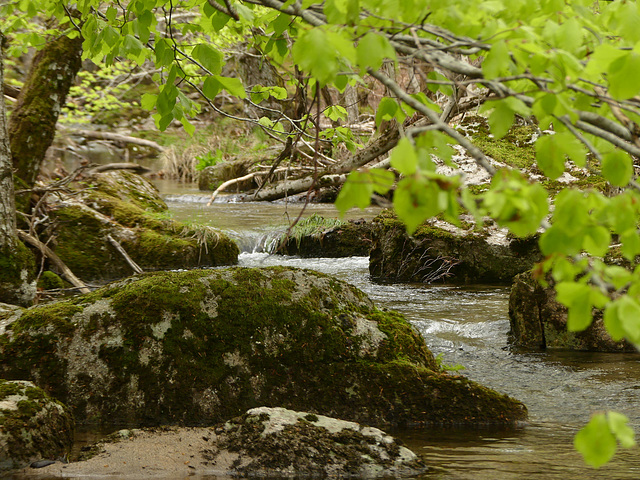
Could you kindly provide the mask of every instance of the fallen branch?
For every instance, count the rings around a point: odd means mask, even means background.
[[[213,192],[211,197],[208,203],[207,202],[207,207],[211,205],[214,201],[218,194],[229,186],[236,184],[242,181],[248,180],[253,178],[261,172],[254,172],[244,176],[235,178],[227,181],[223,183]]]
[[[62,276],[73,285],[78,288],[81,293],[90,293],[88,286],[75,276],[71,270],[64,263],[50,248],[36,238],[21,230],[18,230],[18,235],[21,240],[39,249],[41,253],[49,259],[60,271]]]
[[[116,241],[110,234],[106,237],[109,241],[116,249],[119,252],[135,273],[143,273],[142,268],[136,263],[131,258],[124,249],[119,242]]]
[[[91,169],[88,173],[91,174],[114,170],[130,170],[136,173],[140,174],[149,173],[151,169],[135,163],[112,163],[104,165],[100,165]]]
[[[65,133],[76,136],[113,141],[127,143],[143,146],[151,148],[161,152],[165,150],[165,148],[154,141],[108,132],[81,130],[69,130]]]

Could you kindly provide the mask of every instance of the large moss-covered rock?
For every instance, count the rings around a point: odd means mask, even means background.
[[[388,212],[384,212],[374,219],[374,238],[371,252],[369,269],[372,277],[381,281],[423,282],[428,283],[438,280],[461,284],[480,283],[510,283],[515,275],[532,268],[533,264],[541,259],[536,237],[526,238],[511,238],[501,231],[465,231],[443,222],[436,222],[419,227],[412,237],[407,234],[404,225]]]
[[[167,207],[155,188],[148,181],[137,175],[127,172],[118,171],[96,174],[77,186],[78,190],[74,194],[63,196],[50,204],[51,216],[55,221],[55,234],[52,245],[60,258],[76,275],[86,281],[115,279],[132,273],[131,267],[109,237],[119,243],[133,260],[143,269],[153,270],[228,265],[236,264],[239,250],[236,244],[224,234],[210,227],[187,226],[169,218],[166,213]]]
[[[10,381],[0,380],[0,471],[23,467],[34,461],[62,457],[69,453],[73,442],[75,425],[73,417],[69,410],[59,402],[51,398],[29,381]]]
[[[92,293],[61,302],[28,310],[0,336],[0,376],[30,379],[72,408],[79,421],[145,424],[176,423],[196,424],[223,421],[259,405],[279,406],[377,425],[463,424],[510,424],[526,418],[526,408],[519,402],[481,386],[465,378],[442,373],[420,335],[397,313],[381,311],[356,287],[317,272],[279,267],[263,269],[236,268],[145,274],[112,283]]]
[[[333,258],[353,256],[368,256],[372,243],[372,224],[363,220],[349,221],[348,222],[325,218],[315,214],[295,224],[292,230],[284,234],[280,239],[275,249],[275,253],[286,255],[298,255],[304,257],[326,257]]]
[[[519,346],[537,349],[557,349],[614,352],[635,352],[636,350],[632,345],[625,341],[616,342],[611,339],[603,324],[602,311],[594,310],[594,319],[591,325],[586,330],[579,332],[572,332],[567,330],[567,308],[556,300],[556,294],[553,287],[543,287],[535,280],[530,272],[525,272],[515,277],[510,296],[509,305],[509,313],[511,328],[511,333],[514,343]]]

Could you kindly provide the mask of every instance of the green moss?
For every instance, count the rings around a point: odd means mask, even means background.
[[[489,126],[486,118],[479,116],[466,116],[461,128],[466,134],[471,136],[473,143],[477,146],[487,155],[510,166],[521,169],[531,171],[536,166],[534,142],[531,141],[536,133],[535,127],[527,125],[517,124],[513,126],[505,136],[500,139],[496,139],[490,136]]]
[[[54,331],[58,334],[66,336],[72,335],[76,328],[75,324],[70,321],[74,314],[81,312],[82,308],[69,302],[58,302],[25,311],[21,317],[7,327],[15,333],[19,333],[28,330],[36,330],[47,327],[52,327]]]
[[[57,275],[53,272],[49,271],[44,271],[38,280],[37,287],[44,290],[63,289],[65,285],[64,281]]]
[[[236,268],[231,269],[144,274],[106,286],[91,293],[53,306],[33,308],[28,318],[18,321],[12,337],[0,336],[0,374],[34,376],[73,407],[82,421],[156,423],[173,422],[208,423],[236,416],[248,408],[260,405],[276,405],[378,424],[412,423],[472,423],[482,418],[487,420],[501,408],[499,403],[464,420],[455,407],[464,399],[470,403],[460,411],[469,413],[487,393],[471,382],[442,376],[422,338],[400,314],[375,310],[364,294],[352,286],[321,274],[282,267],[262,269]],[[94,354],[99,364],[109,368],[108,382],[96,381],[89,364],[76,378],[67,378],[68,369],[61,344],[74,326],[87,348],[87,360]],[[386,338],[373,348],[356,323],[364,319],[377,325]],[[77,328],[70,321],[77,310],[101,301],[105,310],[79,316]],[[450,407],[440,394],[448,388],[458,396]],[[508,423],[523,416],[509,411],[501,422]],[[216,398],[214,407],[202,398],[205,391]],[[68,398],[67,385],[83,395]],[[440,408],[434,413],[425,407],[427,400]]]
[[[21,274],[25,269],[28,273],[28,281],[34,278],[35,268],[35,258],[29,249],[20,242],[16,241],[14,248],[0,249],[0,283],[4,283],[16,285],[21,279]]]

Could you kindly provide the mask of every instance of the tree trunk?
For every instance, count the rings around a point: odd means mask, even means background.
[[[81,65],[82,38],[70,39],[64,35],[47,44],[35,55],[30,71],[17,99],[16,105],[11,115],[8,127],[13,166],[19,187],[28,189],[33,187],[46,153],[54,138],[57,120],[70,88]],[[29,195],[16,199],[19,209],[27,211]]]
[[[35,264],[32,254],[18,239],[16,225],[16,216],[11,158],[9,143],[7,134],[6,115],[4,96],[0,94],[0,302],[24,305],[31,304],[35,295],[35,284],[34,280]],[[4,38],[0,32],[0,92],[4,83],[3,72],[3,51],[2,46]]]

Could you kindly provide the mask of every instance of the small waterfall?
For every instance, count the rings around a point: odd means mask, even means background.
[[[285,233],[286,229],[282,228],[267,230],[245,230],[241,231],[229,230],[224,231],[227,235],[235,241],[239,248],[241,253],[266,253],[270,254],[274,253],[280,238]]]

